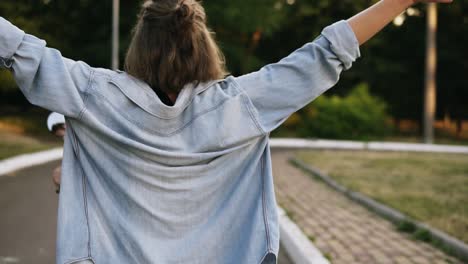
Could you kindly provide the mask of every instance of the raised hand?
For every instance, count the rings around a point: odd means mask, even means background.
[[[454,1],[452,0],[413,0],[413,3],[451,3]]]
[[[381,30],[397,16],[407,8],[418,3],[445,3],[447,4],[453,2],[453,0],[381,0],[376,4],[351,18],[348,21],[356,36],[359,44],[362,44],[371,38]]]

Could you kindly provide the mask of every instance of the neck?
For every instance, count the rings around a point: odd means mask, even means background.
[[[177,100],[178,94],[176,93],[168,93],[167,95],[173,104],[175,104],[176,100]]]

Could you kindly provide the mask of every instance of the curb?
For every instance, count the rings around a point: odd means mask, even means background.
[[[455,256],[464,261],[468,261],[468,245],[461,241],[445,233],[426,224],[421,223],[394,209],[380,203],[358,192],[354,192],[339,184],[328,176],[316,168],[294,158],[289,161],[297,167],[317,178],[322,181],[335,190],[343,194],[352,200],[368,208],[384,218],[396,224],[409,223],[416,227],[416,229],[430,234],[431,239],[439,245],[439,248],[451,255]]]
[[[320,139],[316,140],[285,138],[275,138],[270,140],[270,145],[272,148],[287,149],[330,149],[353,150],[362,150],[385,151],[397,151],[420,152],[442,153],[463,154],[468,154],[468,146],[452,145],[427,144],[415,143],[387,142],[363,142],[357,141],[335,140],[324,140]]]
[[[280,233],[281,243],[288,254],[293,263],[308,264],[330,264],[329,262],[313,244],[293,221],[289,219],[285,212],[282,208],[278,206],[278,210],[280,226]]]
[[[28,154],[19,155],[11,158],[0,161],[0,177],[1,177],[18,170],[34,166],[61,159],[63,152],[63,148],[56,148],[50,150]]]

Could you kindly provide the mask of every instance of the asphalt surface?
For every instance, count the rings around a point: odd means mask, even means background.
[[[55,262],[56,221],[58,202],[58,198],[51,180],[51,174],[54,168],[61,163],[57,161],[38,166],[25,169],[6,175],[0,176],[0,264],[50,264]],[[292,264],[283,250],[281,250],[278,259],[278,264]]]
[[[0,209],[1,213],[0,222],[0,264],[24,263],[50,264],[55,262],[56,217],[57,214],[58,198],[51,180],[51,172],[61,162],[52,162],[42,166],[34,167],[15,172],[4,176],[0,176]]]

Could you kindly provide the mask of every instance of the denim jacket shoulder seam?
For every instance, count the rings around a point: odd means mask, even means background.
[[[92,82],[94,79],[95,74],[95,70],[94,69],[90,69],[89,74],[87,85],[83,92],[83,106],[79,113],[78,118],[79,121],[80,119],[81,121],[84,111],[85,113],[88,96],[90,92],[92,84]]]
[[[233,82],[232,82],[234,86],[242,96],[242,101],[244,105],[247,109],[250,116],[250,117],[256,126],[256,127],[262,135],[266,135],[268,134],[262,127],[260,123],[255,115],[255,113],[249,101],[250,100],[247,94],[246,93],[234,79]]]

